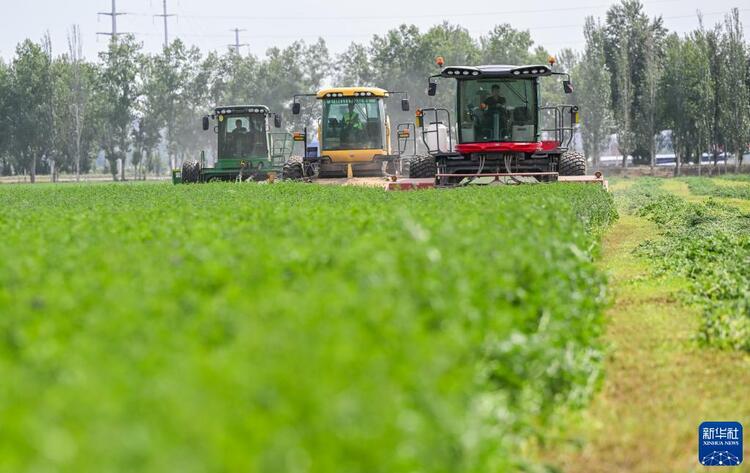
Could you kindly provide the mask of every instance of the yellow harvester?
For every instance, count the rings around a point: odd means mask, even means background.
[[[293,115],[299,115],[302,109],[299,97],[314,97],[321,102],[322,112],[317,124],[318,148],[310,150],[307,145],[307,132],[294,134],[296,140],[305,142],[305,152],[303,157],[292,158],[285,164],[283,173],[285,178],[295,179],[324,177],[349,177],[382,176],[394,174],[400,167],[400,153],[394,154],[391,145],[391,123],[386,111],[385,99],[397,93],[402,95],[401,106],[403,111],[409,111],[409,102],[405,93],[388,91],[384,89],[373,87],[338,87],[324,89],[315,94],[295,95],[292,109]]]

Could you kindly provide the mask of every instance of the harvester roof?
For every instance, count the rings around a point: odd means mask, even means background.
[[[375,87],[338,87],[334,88],[321,89],[315,96],[319,99],[345,97],[388,97],[389,93],[387,90]]]
[[[441,71],[440,75],[444,77],[462,79],[485,78],[518,78],[548,76],[552,74],[551,69],[545,65],[527,65],[523,66],[509,65],[483,65],[479,66],[452,66],[446,67]]]
[[[223,106],[215,108],[215,114],[221,115],[255,113],[270,114],[270,108],[264,105],[233,105],[231,106]]]

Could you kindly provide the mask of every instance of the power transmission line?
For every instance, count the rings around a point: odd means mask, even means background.
[[[249,46],[249,44],[245,43],[240,44],[239,33],[241,32],[248,31],[244,29],[235,28],[229,31],[234,31],[235,35],[235,43],[232,45],[233,44],[227,45],[231,48],[235,48],[235,51],[238,55],[240,52],[240,47],[245,46]]]
[[[174,14],[169,14],[167,11],[167,0],[163,0],[163,13],[161,14],[154,15],[154,17],[159,17],[163,18],[164,28],[164,48],[167,48],[169,46],[168,27],[168,18],[177,16]]]
[[[348,39],[369,38],[379,33],[326,34],[328,33],[298,34],[289,33],[291,34],[252,34],[248,37],[255,39],[285,39],[308,38],[341,38]],[[518,29],[532,31],[543,30],[566,29],[581,29],[585,25],[581,23],[579,24],[564,24],[523,27]],[[182,36],[200,38],[220,38],[226,36],[220,33],[184,33]],[[686,15],[678,15],[662,16],[661,18],[665,20],[676,19],[684,19],[697,18],[697,14],[688,14]],[[701,12],[702,16],[706,17],[722,15],[728,13],[724,11],[713,11],[711,12]],[[148,36],[155,36],[155,34],[143,33],[139,33]],[[750,11],[750,9],[739,9],[740,12]],[[235,43],[228,46],[235,49]],[[248,44],[240,44],[240,46],[248,46]],[[235,31],[234,29],[229,31]]]
[[[252,20],[271,21],[275,20],[284,21],[297,20],[302,21],[321,20],[338,21],[345,20],[350,21],[397,20],[404,20],[439,18],[444,19],[466,17],[478,17],[502,15],[560,12],[586,10],[597,8],[609,8],[613,3],[582,6],[566,6],[554,8],[534,9],[526,9],[495,11],[451,13],[445,13],[382,15],[332,16],[323,15],[317,16],[264,16],[220,15],[186,14],[181,16],[188,18],[203,19],[215,19]],[[680,2],[683,0],[655,0],[644,2],[645,5]]]
[[[293,38],[316,38],[320,37],[356,40],[371,37],[375,34],[360,33],[328,34],[290,34],[286,33],[252,34],[247,38],[254,39],[260,39],[279,40]],[[481,15],[489,16],[501,14],[516,14],[538,12],[557,12],[609,7],[611,4],[595,4],[597,5],[579,6],[573,5],[543,10],[523,9],[480,13],[476,12],[448,15],[459,17]],[[246,17],[238,16],[226,17],[222,16],[179,14],[181,18],[187,18],[216,19],[231,18],[235,20],[247,18],[257,20],[296,19],[292,17]],[[519,29],[535,31],[575,29],[582,28],[583,24],[558,24],[554,25],[546,25],[532,26]],[[127,12],[127,15],[159,17],[164,18],[164,42],[168,45],[167,16],[178,16],[169,14],[165,0],[163,0],[163,13],[159,15]],[[358,16],[342,17],[320,16],[316,19],[341,20],[345,19],[356,20],[397,18],[388,16]],[[239,33],[248,30],[237,28],[229,30],[235,33],[235,39],[234,44],[229,44],[228,47],[239,53],[241,47],[250,45],[246,43],[240,43]],[[181,33],[180,36],[196,38],[219,38],[226,35],[218,33],[198,33],[192,32]],[[671,15],[661,16],[663,20],[695,18],[696,13],[682,15]],[[671,3],[682,0],[645,0],[644,4],[649,5]],[[428,18],[441,16],[437,14],[397,17],[399,18]],[[702,12],[704,17],[726,14],[725,11]],[[536,39],[538,44],[550,45],[549,41]],[[583,44],[584,41],[569,41],[564,44]],[[739,12],[749,12],[750,8],[740,8]],[[145,36],[159,36],[161,35],[143,32]],[[111,13],[101,13],[105,15],[111,15]]]
[[[111,32],[97,32],[97,35],[102,35],[109,36],[114,39],[118,36],[127,33],[118,32],[117,25],[117,17],[128,14],[123,12],[118,12],[116,6],[116,0],[111,0],[111,12],[99,12],[98,15],[111,16],[112,27]]]

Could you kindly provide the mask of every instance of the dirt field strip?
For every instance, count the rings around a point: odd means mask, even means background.
[[[750,381],[750,355],[701,347],[692,338],[698,332],[699,313],[681,303],[679,294],[685,287],[685,281],[677,278],[654,276],[650,263],[634,254],[634,249],[644,240],[656,237],[657,229],[647,220],[623,213],[604,241],[602,264],[610,274],[610,285],[616,298],[610,310],[606,338],[611,350],[606,364],[604,385],[588,410],[567,449],[559,450],[548,457],[550,463],[560,465],[563,471],[575,473],[620,472],[686,472],[710,470],[699,466],[697,459],[697,427],[704,420],[736,420],[750,426],[750,404],[748,400]],[[686,198],[687,186],[677,181],[668,181],[664,187]],[[750,463],[743,466],[731,471],[750,471]]]

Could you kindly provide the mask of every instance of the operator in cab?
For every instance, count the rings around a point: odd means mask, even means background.
[[[247,146],[245,142],[247,137],[248,129],[244,127],[242,119],[235,119],[235,128],[230,132],[231,140],[231,148],[234,152],[234,156],[238,157],[242,156],[246,151]]]
[[[241,119],[237,119],[235,122],[235,126],[234,130],[232,130],[231,134],[234,135],[245,133],[247,133],[248,129],[243,126],[243,123]]]
[[[500,95],[500,88],[498,84],[494,84],[491,88],[491,95],[484,100],[484,102],[488,110],[492,111],[495,110],[503,109],[506,102],[505,97]]]
[[[343,115],[342,120],[344,128],[349,128],[353,130],[362,130],[363,126],[359,114],[355,109],[355,105],[353,102],[348,104],[348,112]]]
[[[483,100],[481,107],[484,112],[483,129],[484,127],[484,135],[494,141],[504,141],[507,137],[507,122],[508,114],[505,107],[506,99],[500,93],[500,86],[494,83],[491,87],[491,94]]]
[[[342,142],[348,143],[355,146],[358,139],[364,130],[364,127],[359,114],[355,109],[355,102],[348,103],[348,112],[345,113],[342,118],[342,135],[341,133]]]

